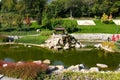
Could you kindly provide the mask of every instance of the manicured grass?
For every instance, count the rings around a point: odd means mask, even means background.
[[[95,20],[93,21],[97,24],[94,26],[86,26],[84,25],[78,26],[80,30],[76,33],[112,33],[110,34],[120,33],[120,26],[113,24],[115,23],[109,24],[100,23],[102,22],[99,20]]]
[[[16,42],[21,43],[27,43],[40,44],[44,43],[45,41],[48,37],[49,36],[28,36],[21,38],[17,40],[16,41]]]
[[[41,31],[39,36],[25,36],[15,41],[15,42],[24,43],[30,43],[37,44],[41,44],[45,42],[45,40],[47,40],[52,33],[52,31],[46,30],[42,31]]]
[[[34,31],[14,31],[10,32],[0,32],[1,35],[8,35],[17,36],[15,35],[19,36],[30,35],[36,34],[40,34],[38,32]]]

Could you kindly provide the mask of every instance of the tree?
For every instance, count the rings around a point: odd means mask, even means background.
[[[37,19],[38,23],[41,24],[41,21],[42,13],[47,2],[47,0],[24,0],[25,2],[25,14],[30,16],[35,19]]]
[[[2,7],[1,11],[4,12],[11,12],[15,10],[15,6],[16,0],[3,0],[1,1],[2,3]]]
[[[79,4],[81,0],[63,0],[64,4],[64,8],[69,10],[70,16],[71,19],[73,16],[73,11],[75,7],[78,7],[78,2]],[[61,2],[62,2],[62,1],[61,0]]]

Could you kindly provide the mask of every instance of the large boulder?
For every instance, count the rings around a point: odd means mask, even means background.
[[[97,67],[92,67],[88,70],[91,72],[99,72],[99,68]]]
[[[56,65],[55,67],[59,69],[57,70],[63,70],[64,68],[64,66],[62,65]]]
[[[66,43],[64,47],[62,48],[65,50],[69,49],[70,47],[69,48],[69,43]]]
[[[36,61],[33,61],[33,63],[38,64],[42,64],[42,61],[40,60]]]
[[[100,63],[96,64],[98,66],[96,67],[104,68],[108,68],[108,65],[104,64],[98,64]]]
[[[85,68],[84,64],[79,64],[79,69],[85,69]]]
[[[51,63],[49,59],[47,59],[42,62],[45,64],[50,64]]]
[[[75,46],[75,48],[80,48],[82,46],[78,43],[76,43]]]
[[[79,65],[74,66],[74,65],[71,66],[67,68],[68,72],[69,70],[72,71],[76,72],[79,71]]]

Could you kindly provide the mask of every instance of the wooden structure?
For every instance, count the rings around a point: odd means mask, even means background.
[[[65,34],[65,28],[64,28],[60,26],[58,27],[57,27],[53,30],[55,30],[55,34]]]

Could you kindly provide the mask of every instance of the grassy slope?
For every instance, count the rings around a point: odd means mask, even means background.
[[[76,33],[109,33],[114,34],[112,33],[117,33],[118,30],[120,30],[120,27],[114,24],[105,24],[100,22],[102,21],[98,20],[95,20],[96,25],[94,26],[87,26],[81,25],[83,26],[77,26],[82,30],[80,30]],[[120,32],[120,31],[118,32],[119,34]]]

